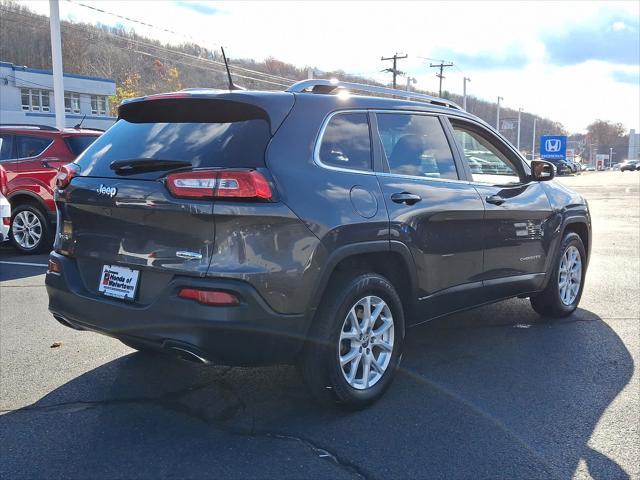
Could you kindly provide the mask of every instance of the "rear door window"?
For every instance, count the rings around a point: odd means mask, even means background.
[[[53,141],[51,138],[36,136],[31,136],[19,135],[16,137],[17,143],[17,151],[19,159],[32,158],[40,155]]]
[[[376,115],[379,132],[390,173],[396,174],[446,179],[459,179],[452,151],[446,137],[440,120],[434,116],[411,114],[380,113]]]
[[[334,115],[327,124],[320,144],[319,155],[320,162],[328,166],[361,171],[372,170],[371,144],[368,118],[366,112],[342,113]]]
[[[163,108],[159,101],[141,102],[140,111],[132,111],[128,117],[122,118],[88,147],[74,162],[80,166],[80,176],[115,176],[109,165],[114,161],[144,159],[189,161],[193,168],[229,167],[256,168],[265,166],[265,151],[270,138],[270,127],[267,119],[242,111],[232,110],[243,106],[230,107],[222,102],[202,102],[211,114],[197,103],[176,102]],[[136,178],[158,178],[164,174],[156,171],[136,174]]]
[[[0,161],[7,160],[15,158],[13,147],[14,139],[13,135],[9,134],[0,134]]]
[[[80,155],[85,149],[95,141],[98,137],[94,135],[77,135],[75,136],[71,136],[64,139],[67,146],[72,153],[76,156]]]

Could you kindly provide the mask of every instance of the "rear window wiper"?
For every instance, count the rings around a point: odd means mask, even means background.
[[[153,171],[170,170],[192,166],[191,162],[180,160],[168,160],[148,158],[139,158],[137,159],[118,160],[111,162],[110,166],[111,170],[121,174],[133,173],[143,171]]]

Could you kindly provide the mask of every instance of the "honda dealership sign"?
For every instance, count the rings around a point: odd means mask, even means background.
[[[567,141],[567,136],[542,136],[540,146],[540,159],[566,159]]]

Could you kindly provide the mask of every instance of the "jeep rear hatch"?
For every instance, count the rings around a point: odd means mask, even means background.
[[[135,297],[143,303],[175,274],[204,275],[211,261],[215,231],[213,204],[216,196],[237,197],[251,201],[269,201],[270,191],[264,157],[271,134],[271,118],[267,111],[253,104],[214,98],[168,98],[133,102],[121,107],[119,121],[81,154],[67,173],[71,175],[61,181],[64,188],[58,192],[58,232],[55,247],[59,252],[76,258],[85,288],[95,293],[106,269],[114,265],[140,271],[140,290]],[[129,278],[116,269],[115,276]]]

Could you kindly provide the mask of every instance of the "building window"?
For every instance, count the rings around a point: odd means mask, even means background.
[[[33,89],[23,88],[21,90],[21,98],[22,110],[27,111],[37,111],[50,112],[50,90]]]
[[[64,96],[65,104],[65,112],[70,113],[80,113],[80,98],[79,93],[71,92],[65,92],[65,98]]]
[[[91,111],[93,115],[97,115],[104,116],[108,115],[109,110],[108,105],[108,100],[106,96],[102,96],[92,95],[91,98]]]

